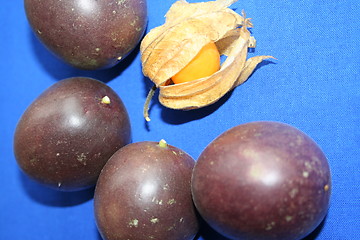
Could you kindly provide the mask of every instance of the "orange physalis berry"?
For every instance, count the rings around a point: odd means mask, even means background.
[[[220,55],[215,43],[211,42],[202,48],[198,54],[181,70],[171,78],[175,84],[187,82],[201,78],[210,76],[211,75],[220,69]]]

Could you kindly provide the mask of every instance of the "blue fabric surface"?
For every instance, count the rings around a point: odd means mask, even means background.
[[[356,240],[360,238],[360,66],[360,20],[360,1],[313,1],[309,0],[295,1],[265,1],[252,0],[236,2],[233,6],[239,14],[243,8],[254,24],[252,31],[257,40],[257,49],[249,55],[272,55],[278,59],[261,65],[247,81],[213,105],[202,109],[184,112],[167,109],[154,100],[150,112],[152,120],[148,126],[143,122],[142,109],[151,82],[142,75],[138,48],[117,67],[106,71],[90,72],[77,70],[66,65],[50,54],[34,36],[27,22],[22,1],[2,1],[0,8],[0,54],[1,58],[0,111],[1,115],[0,122],[0,239],[54,240],[74,239],[100,240],[94,220],[92,192],[66,193],[49,190],[33,182],[21,173],[15,162],[12,146],[14,130],[21,115],[27,107],[40,93],[60,79],[75,76],[90,76],[106,82],[121,96],[130,114],[134,142],[146,140],[157,141],[162,138],[187,152],[196,159],[207,144],[222,132],[238,124],[259,120],[273,120],[288,123],[305,132],[317,142],[327,157],[331,168],[333,185],[330,209],[325,221],[308,239]],[[164,23],[164,16],[173,1],[169,0],[148,0],[148,30]],[[223,239],[208,229],[198,238],[208,240]]]

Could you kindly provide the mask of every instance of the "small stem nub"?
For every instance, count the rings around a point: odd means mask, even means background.
[[[143,110],[143,115],[146,121],[149,122],[151,120],[149,116],[149,107],[151,100],[153,97],[157,88],[155,84],[154,84],[152,88],[150,90],[146,98],[146,99]]]
[[[104,96],[101,100],[101,103],[106,104],[110,104],[111,102],[109,97],[108,96]]]
[[[166,148],[168,146],[167,142],[163,139],[160,140],[158,145],[162,148]]]

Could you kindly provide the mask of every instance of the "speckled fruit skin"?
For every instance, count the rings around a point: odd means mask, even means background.
[[[29,176],[39,182],[55,189],[67,191],[81,190],[95,185],[102,168],[110,157],[121,147],[129,143],[131,138],[131,132],[128,114],[120,98],[112,89],[102,82],[88,78],[69,78],[56,83],[42,93],[26,110],[19,121],[14,135],[14,151],[17,162],[21,169]],[[102,103],[103,96],[109,96],[110,104]]]
[[[167,239],[176,240],[192,240],[198,231],[198,223],[195,208],[192,201],[190,183],[194,160],[187,154],[174,146],[160,147],[158,143],[145,141],[130,144],[117,151],[106,164],[101,173],[95,190],[94,205],[96,220],[99,231],[104,240],[119,240],[130,239],[134,240],[151,239],[163,240]]]
[[[31,27],[36,35],[47,48],[68,63],[80,69],[94,70],[112,67],[127,56],[135,47],[139,42],[145,30],[147,21],[147,11],[146,0],[37,0],[24,0],[25,10]]]
[[[323,153],[313,140],[299,130],[283,123],[266,121],[246,123],[235,127],[225,132],[208,145],[199,158],[194,169],[192,180],[192,191],[195,205],[202,216],[215,230],[231,239],[248,240],[299,240],[314,230],[324,218],[328,210],[331,184],[331,177],[327,160]]]

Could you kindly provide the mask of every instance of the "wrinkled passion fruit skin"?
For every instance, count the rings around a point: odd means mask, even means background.
[[[147,21],[147,11],[146,0],[101,0],[97,1],[91,0],[68,0],[64,1],[54,0],[24,0],[26,14],[32,29],[36,35],[47,48],[66,62],[78,68],[82,69],[93,70],[112,67],[127,56],[129,52],[133,50],[140,40],[145,30]]]
[[[328,209],[331,185],[330,172],[327,160],[323,153],[313,140],[296,128],[282,123],[274,122],[252,122],[235,127],[225,132],[207,146],[199,158],[194,169],[192,180],[192,191],[195,205],[202,216],[215,230],[229,238],[243,240],[247,239],[268,240],[295,240],[303,238],[315,229],[325,217]]]
[[[71,191],[81,190],[89,187],[94,186],[102,168],[114,152],[130,142],[131,132],[128,114],[120,98],[110,87],[99,81],[88,78],[70,78],[58,82],[43,92],[26,110],[19,121],[14,135],[14,151],[17,162],[21,169],[30,177],[41,183],[58,190]],[[111,102],[106,104],[101,101],[104,96],[108,96]]]
[[[158,143],[145,141],[127,145],[116,152],[107,163],[101,173],[95,189],[94,206],[97,225],[100,233],[104,240],[143,239],[162,239],[185,240],[193,239],[198,230],[198,223],[195,208],[192,201],[190,183],[194,160],[187,154],[174,146],[161,147]]]

